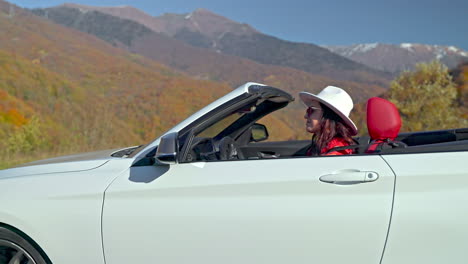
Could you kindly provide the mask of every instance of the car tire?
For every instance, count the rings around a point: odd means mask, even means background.
[[[47,264],[52,263],[46,259],[34,244],[34,242],[22,236],[18,233],[6,227],[0,226],[0,264],[9,263],[26,263],[43,264]]]

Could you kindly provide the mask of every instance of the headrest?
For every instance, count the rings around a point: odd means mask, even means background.
[[[394,140],[397,136],[400,130],[401,126],[401,119],[398,110],[393,103],[387,100],[376,97],[372,97],[367,102],[367,125],[369,134],[372,140],[381,139],[387,139]]]

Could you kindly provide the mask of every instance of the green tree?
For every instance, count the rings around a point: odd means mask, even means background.
[[[10,154],[16,154],[20,153],[25,154],[29,154],[40,149],[45,146],[46,142],[45,136],[43,135],[39,119],[34,117],[25,125],[20,127],[6,139],[7,146],[6,147],[6,152]]]
[[[456,85],[449,74],[447,67],[437,61],[429,63],[422,63],[417,65],[414,71],[408,71],[404,72],[396,79],[390,85],[389,99],[399,108],[402,118],[403,126],[401,131],[415,131],[444,129],[462,127],[467,126],[467,121],[461,116],[456,103],[457,97],[457,92]]]

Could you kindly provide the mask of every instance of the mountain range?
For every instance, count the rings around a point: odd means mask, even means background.
[[[146,26],[135,21],[112,15],[109,13],[132,14],[137,18],[145,18],[144,12],[128,7],[109,8],[110,12],[102,13],[108,8],[95,8],[68,4],[52,8],[31,10],[34,14],[44,17],[56,23],[94,35],[112,44],[117,47],[124,48],[132,52],[157,61],[188,74],[197,79],[203,79],[229,83],[230,87],[235,87],[246,82],[246,80],[263,83],[282,88],[295,95],[299,92],[305,90],[317,92],[327,85],[334,85],[346,88],[357,102],[363,102],[368,98],[385,92],[389,81],[386,74],[380,75],[373,74],[372,71],[343,70],[343,75],[348,74],[354,80],[346,80],[334,79],[319,72],[313,73],[291,67],[261,63],[252,59],[240,56],[235,56],[199,46],[194,46],[189,43],[173,37],[165,32],[156,32]],[[298,102],[277,114],[277,118],[286,123],[290,130],[303,125],[302,114],[303,106]],[[226,23],[213,21],[209,23],[202,23],[203,19],[196,25],[213,24],[225,25],[224,29],[236,29],[237,23],[221,18]],[[324,61],[328,55],[333,59],[340,58],[346,63],[357,64],[349,60],[313,45],[326,54]],[[194,13],[208,14],[210,18],[212,13],[202,9]],[[304,133],[299,132],[290,134],[286,138],[296,137]],[[155,26],[156,22],[148,18],[146,24]],[[209,36],[213,34],[214,29],[210,29],[205,33]],[[355,68],[366,68],[365,66],[359,65]],[[249,34],[257,34],[252,29]],[[170,17],[166,13],[163,17]],[[220,19],[216,15],[214,19]]]
[[[433,60],[439,60],[449,68],[454,68],[464,62],[468,61],[468,52],[453,46],[427,45],[421,44],[403,43],[398,45],[392,44],[370,43],[372,44],[360,44],[345,46],[323,46],[333,52],[348,58],[354,61],[359,62],[373,68],[392,73],[396,75],[403,71],[414,69],[414,65],[418,63],[429,62]]]
[[[12,160],[10,164],[24,162],[24,153],[41,157],[52,155],[139,144],[153,139],[190,114],[239,85],[248,81],[255,81],[285,89],[294,95],[303,90],[317,92],[327,85],[335,85],[347,89],[358,104],[368,98],[386,93],[392,74],[362,64],[313,44],[289,42],[259,32],[251,26],[233,21],[204,9],[198,9],[189,14],[168,14],[158,17],[153,17],[133,7],[93,7],[69,4],[51,8],[27,10],[0,0],[0,93],[0,138],[0,147],[6,150],[0,156],[0,160]],[[308,134],[303,131],[303,106],[297,101],[263,122],[274,130],[270,131],[272,139],[308,138]],[[364,127],[363,107],[356,107],[351,116],[359,127]],[[465,65],[455,74],[462,87],[466,87],[466,69]]]
[[[435,60],[439,60],[450,68],[454,68],[459,64],[468,60],[468,52],[452,46],[442,46],[404,43],[398,45],[374,43],[370,44],[360,44],[345,46],[324,46],[320,47],[314,44],[289,42],[262,33],[247,24],[236,22],[205,9],[197,9],[187,14],[165,14],[158,17],[154,17],[142,11],[130,6],[108,7],[96,7],[68,3],[53,8],[32,10],[37,14],[48,17],[58,23],[73,27],[86,32],[90,31],[90,25],[77,25],[88,20],[92,11],[135,22],[141,26],[145,26],[147,30],[164,35],[172,40],[171,44],[175,45],[174,38],[192,47],[204,48],[220,54],[231,55],[248,59],[264,65],[274,65],[296,69],[336,80],[343,80],[367,84],[371,83],[386,88],[389,80],[405,70],[412,70],[415,64]],[[131,51],[139,53],[142,46],[146,46],[144,54],[148,57],[148,46],[154,46],[155,40],[142,39],[136,35],[142,28],[134,28],[131,34],[120,33],[121,38],[133,39],[136,43]],[[150,56],[157,60],[163,60],[168,57],[158,57],[162,52],[154,51]],[[64,20],[63,14],[70,13],[70,10],[75,10],[74,19],[68,18]],[[101,32],[94,35],[105,39]],[[157,46],[164,46],[159,38]],[[173,63],[181,59],[172,59]],[[125,46],[132,46],[127,41]],[[193,55],[195,51],[187,51]],[[343,60],[344,56],[350,60]],[[186,62],[183,66],[188,67]],[[173,64],[176,68],[181,67]],[[202,73],[198,75],[207,75]]]
[[[203,80],[197,80],[157,62],[115,47],[91,35],[64,27],[38,17],[25,10],[0,0],[0,73],[0,147],[4,150],[0,155],[0,167],[26,161],[24,157],[33,158],[44,158],[51,155],[141,144],[150,141],[192,113],[231,90],[226,84]],[[273,120],[281,127],[286,127],[281,121]]]
[[[383,88],[387,88],[390,77],[387,73],[373,69],[333,53],[324,48],[311,44],[290,42],[260,33],[248,25],[235,22],[204,9],[198,9],[189,14],[165,14],[159,17],[153,17],[140,10],[130,7],[96,7],[71,4],[67,4],[52,8],[32,10],[35,14],[44,16],[57,23],[73,27],[85,32],[93,33],[100,38],[107,39],[94,29],[97,25],[83,24],[82,21],[97,21],[90,16],[106,14],[137,23],[144,26],[153,32],[144,36],[134,36],[129,49],[137,53],[144,47],[146,56],[150,53],[155,60],[164,60],[166,64],[172,62],[172,66],[182,70],[190,68],[191,64],[176,65],[179,60],[173,58],[179,54],[174,54],[174,46],[178,47],[176,52],[182,52],[189,56],[204,53],[203,57],[209,56],[215,59],[219,54],[243,58],[258,64],[279,66],[297,70],[327,78],[336,81],[353,82],[365,87],[361,90],[367,90],[369,84]],[[100,27],[111,28],[113,23],[109,23],[110,19],[99,21]],[[208,71],[197,75],[212,75],[214,71]],[[170,43],[163,42],[163,36],[170,39]],[[126,36],[123,31],[118,33],[120,37]],[[200,65],[200,60],[195,60],[196,66]],[[164,49],[158,51],[149,51],[156,49]],[[197,51],[190,48],[198,48]],[[181,45],[185,44],[184,50]],[[167,60],[172,57],[171,61]]]

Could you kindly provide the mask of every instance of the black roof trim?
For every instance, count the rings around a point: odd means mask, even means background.
[[[458,141],[439,143],[423,145],[411,146],[405,147],[407,148],[402,148],[388,149],[377,154],[381,155],[392,154],[403,154],[426,153],[446,152],[463,151],[468,151],[468,140],[464,140],[462,141]]]
[[[256,85],[252,85],[248,87],[248,90],[249,94],[256,95],[261,98],[263,99],[267,99],[275,97],[280,97],[284,98],[289,102],[296,100],[293,96],[286,92],[280,89],[274,87],[268,86]]]

